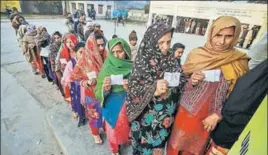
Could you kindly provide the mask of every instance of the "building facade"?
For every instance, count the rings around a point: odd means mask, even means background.
[[[72,15],[76,9],[83,9],[88,17],[87,9],[89,9],[94,8],[96,12],[96,17],[104,17],[106,16],[106,12],[108,9],[111,13],[115,8],[115,4],[114,1],[68,1],[69,5],[69,10]]]

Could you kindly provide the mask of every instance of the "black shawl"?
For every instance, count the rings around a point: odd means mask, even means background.
[[[230,149],[237,139],[261,103],[264,98],[267,94],[268,90],[267,84],[268,78],[268,70],[267,63],[268,63],[267,59],[260,64],[256,67],[238,79],[238,80],[234,88],[229,97],[224,104],[222,109],[222,113],[223,119],[218,125],[216,129],[211,133],[211,136],[216,145],[226,148]]]
[[[169,31],[172,35],[174,29],[164,24],[154,24],[149,27],[145,33],[143,40],[141,42],[136,59],[135,58],[134,64],[131,75],[129,79],[129,89],[127,94],[126,103],[128,118],[130,122],[136,119],[142,112],[147,105],[152,101],[156,87],[157,80],[163,78],[164,72],[182,72],[181,66],[178,66],[174,57],[171,50],[169,51],[167,55],[162,55],[158,45],[157,41]],[[181,81],[185,79],[181,78]],[[178,87],[182,87],[181,85]]]

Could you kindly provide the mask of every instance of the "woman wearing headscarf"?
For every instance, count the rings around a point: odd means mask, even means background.
[[[251,58],[249,65],[250,71],[238,79],[238,80],[232,92],[224,104],[222,111],[222,119],[219,123],[216,129],[210,134],[212,141],[209,150],[207,154],[211,153],[218,154],[226,155],[238,138],[258,108],[265,96],[267,96],[268,90],[267,84],[268,78],[268,71],[267,48],[267,31],[262,39],[257,42],[249,51],[249,55]],[[255,61],[252,64],[251,61]]]
[[[51,77],[53,77],[54,83],[56,84],[62,95],[63,97],[64,95],[64,93],[63,88],[60,82],[60,80],[56,75],[56,63],[55,61],[58,53],[60,49],[62,37],[62,34],[59,32],[57,31],[52,34],[51,43],[49,49],[50,53],[49,51],[49,56],[48,56],[50,64],[51,72],[52,72]]]
[[[24,36],[22,42],[23,46],[22,44],[23,53],[27,61],[33,65],[31,66],[36,66],[38,68],[39,72],[42,76],[43,79],[44,77],[44,73],[42,67],[42,65],[40,63],[40,56],[38,51],[37,50],[37,46],[35,40],[35,36],[37,35],[37,31],[35,25],[28,25],[27,27],[27,31]],[[35,70],[33,70],[34,74],[38,74],[39,73]]]
[[[125,104],[125,100],[127,88],[127,80],[132,68],[131,53],[130,47],[126,41],[120,38],[114,38],[108,42],[108,47],[109,51],[107,59],[104,64],[98,76],[96,90],[95,88],[96,97],[100,102],[103,109],[103,115],[105,122],[105,126],[107,137],[109,144],[111,152],[115,155],[119,155],[119,145],[125,144],[129,142],[129,136],[130,128],[127,117]],[[111,85],[111,75],[122,75],[124,79],[122,85]]]
[[[99,50],[95,36],[97,35],[95,33],[94,35],[90,35],[88,39],[87,40],[85,47],[85,52],[83,52],[82,57],[76,64],[76,65],[73,70],[73,74],[71,76],[71,80],[80,80],[81,96],[81,102],[85,109],[86,115],[89,120],[88,123],[89,127],[94,138],[96,144],[102,144],[103,142],[99,134],[99,129],[103,127],[102,124],[102,116],[100,104],[98,100],[96,99],[94,91],[96,84],[96,79],[106,57],[107,53],[105,49],[102,53]],[[88,76],[90,74],[93,76]]]
[[[131,75],[129,79],[129,84],[126,102],[127,112],[129,121],[131,124],[133,154],[137,155],[150,154],[163,154],[166,141],[167,141],[177,108],[178,99],[182,90],[185,80],[184,76],[179,75],[180,79],[176,79],[181,83],[168,87],[168,81],[163,79],[165,74],[168,72],[173,74],[173,75],[182,73],[182,67],[177,63],[170,46],[171,40],[174,29],[162,23],[157,23],[152,25],[148,28],[140,45],[137,56],[135,60]]]
[[[62,75],[65,69],[66,65],[70,60],[71,58],[71,54],[74,54],[74,48],[78,41],[77,37],[73,34],[72,33],[68,33],[63,37],[63,41],[62,46],[59,51],[56,60],[56,66],[55,71],[56,69],[56,75],[59,81],[61,81]],[[68,104],[71,104],[70,90],[69,86],[67,86],[63,88],[64,90],[64,95],[65,99]],[[76,119],[78,117],[75,115],[72,116]]]
[[[44,76],[46,75],[48,81],[51,82],[53,81],[52,77],[50,77],[49,72],[49,64],[48,57],[49,51],[50,37],[49,33],[48,33],[46,28],[42,26],[38,26],[37,29],[37,36],[36,34],[35,39],[37,46],[37,50],[40,54],[40,63],[42,67],[44,72],[45,72],[45,75],[42,76]]]
[[[237,42],[241,29],[239,20],[233,17],[227,16],[222,16],[217,18],[210,28],[206,44],[202,47],[196,48],[191,51],[188,56],[183,67],[185,74],[189,76],[189,79],[184,89],[185,89],[181,99],[179,109],[176,115],[175,121],[167,147],[167,154],[172,155],[176,155],[179,153],[186,154],[203,155],[209,138],[209,133],[214,130],[217,124],[222,118],[221,114],[222,104],[231,92],[238,78],[243,75],[248,71],[248,58],[245,53],[239,51],[234,48]],[[218,78],[218,80],[211,82],[204,80],[205,74],[200,71],[215,70],[216,68],[220,71]]]
[[[11,24],[15,31],[15,32],[17,36],[17,32],[20,26],[23,25],[28,25],[28,24],[24,19],[22,16],[18,15],[17,15],[12,19]]]
[[[80,93],[81,95],[80,83],[79,85],[80,81],[78,80],[74,80],[76,81],[71,80],[71,75],[72,77],[74,66],[75,68],[76,62],[80,60],[82,54],[85,50],[84,48],[85,44],[83,42],[79,42],[74,48],[74,52],[76,53],[71,54],[71,58],[69,62],[67,64],[65,69],[63,73],[63,77],[61,78],[61,82],[64,87],[68,86],[70,89],[71,104],[73,115],[78,116],[75,118],[79,119],[78,126],[79,127],[85,124],[85,111],[81,103],[80,98],[81,100]]]
[[[27,26],[25,25],[20,25],[20,26],[17,32],[17,38],[19,45],[20,49],[21,47],[23,51],[23,38],[25,34],[27,31]],[[36,65],[33,64],[35,63],[31,63],[31,67],[33,72],[36,74],[37,72],[36,71],[36,67],[37,69]]]

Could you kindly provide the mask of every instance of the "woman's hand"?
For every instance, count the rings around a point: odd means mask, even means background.
[[[201,71],[197,71],[193,72],[193,74],[191,76],[192,85],[195,86],[199,84],[200,82],[204,80],[205,76]]]
[[[215,129],[215,128],[217,124],[221,119],[216,113],[214,113],[205,118],[202,122],[204,126],[204,129],[208,131],[206,132],[209,132]]]
[[[96,84],[97,82],[96,78],[93,78],[86,81],[86,86],[88,87]]]
[[[108,92],[109,90],[110,92],[111,86],[111,78],[109,77],[105,77],[103,84],[103,86],[104,90]]]
[[[162,79],[163,80],[158,80],[157,83],[156,90],[154,94],[156,96],[160,96],[162,94],[167,92],[168,90],[168,82],[167,81]]]
[[[127,92],[128,88],[128,80],[124,79],[126,80],[123,80],[123,87]]]

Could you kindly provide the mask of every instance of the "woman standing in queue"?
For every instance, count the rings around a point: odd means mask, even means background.
[[[182,90],[185,80],[184,76],[178,76],[181,78],[176,80],[181,82],[173,87],[169,87],[168,81],[163,79],[166,72],[174,74],[178,74],[182,73],[182,68],[176,61],[170,47],[170,45],[174,29],[173,28],[162,23],[157,23],[152,25],[148,28],[140,45],[137,56],[135,60],[131,75],[129,79],[129,89],[127,95],[126,103],[128,118],[131,123],[131,131],[133,154],[138,155],[164,154],[164,148],[170,133],[177,107],[178,99]]]

